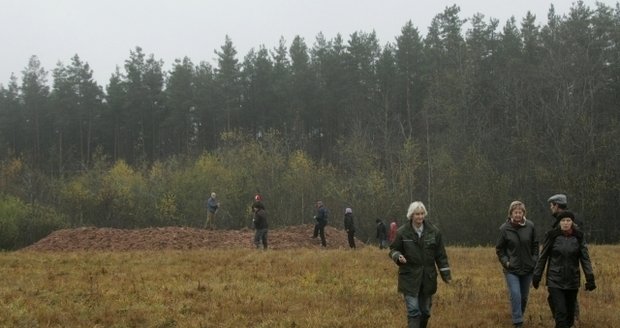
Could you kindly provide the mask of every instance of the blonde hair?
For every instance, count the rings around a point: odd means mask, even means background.
[[[524,217],[526,213],[526,208],[523,202],[516,200],[512,202],[511,203],[508,210],[508,215],[511,216],[514,210],[516,209],[520,209],[523,211]]]
[[[420,210],[424,213],[425,217],[428,213],[424,205],[421,201],[414,201],[416,202],[412,202],[409,207],[407,213],[407,219],[411,219],[412,215],[416,212],[420,211]]]

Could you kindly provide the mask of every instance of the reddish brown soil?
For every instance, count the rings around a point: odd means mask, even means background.
[[[171,227],[136,229],[119,229],[86,227],[82,228],[57,230],[38,242],[23,249],[29,251],[74,251],[87,250],[110,251],[153,250],[173,249],[171,250],[229,248],[253,248],[254,231],[249,229],[235,230],[210,230],[182,227]],[[309,248],[320,248],[320,239],[311,238],[314,226],[308,225],[293,226],[277,229],[270,229],[268,233],[269,248],[274,249]],[[326,226],[325,231],[328,248],[348,248],[347,235],[345,231]],[[357,239],[356,244],[359,248],[365,245]]]

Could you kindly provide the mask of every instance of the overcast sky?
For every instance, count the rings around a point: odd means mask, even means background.
[[[512,15],[520,22],[529,10],[536,15],[538,24],[545,25],[548,11],[553,2],[557,14],[568,14],[573,0],[464,0],[456,1],[432,0],[163,0],[0,0],[0,84],[6,86],[13,72],[19,79],[31,56],[36,55],[49,73],[47,82],[52,83],[51,72],[59,61],[68,66],[75,53],[91,66],[96,80],[103,86],[107,85],[111,75],[118,65],[123,73],[124,61],[129,58],[129,52],[139,45],[146,54],[164,61],[164,70],[169,71],[174,59],[188,56],[195,64],[205,61],[216,64],[214,50],[220,50],[226,35],[230,36],[241,61],[250,49],[263,45],[270,49],[277,47],[280,37],[285,38],[287,47],[297,34],[302,37],[311,48],[319,31],[330,41],[340,32],[346,42],[355,31],[376,32],[381,45],[394,41],[407,21],[411,20],[424,36],[433,17],[455,3],[460,7],[462,20],[480,12],[487,18],[500,19],[500,29]],[[601,0],[605,4],[615,8],[616,0]],[[586,5],[595,9],[595,0],[585,0]]]

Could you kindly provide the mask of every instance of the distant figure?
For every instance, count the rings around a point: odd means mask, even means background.
[[[394,242],[390,246],[390,257],[398,266],[398,291],[403,294],[407,311],[408,327],[427,327],[431,315],[432,297],[437,291],[437,268],[442,279],[446,284],[451,282],[451,273],[446,252],[441,233],[435,226],[425,220],[427,213],[425,206],[422,202],[417,201],[410,204],[407,214],[408,222],[399,228]]]
[[[262,245],[265,251],[268,247],[268,229],[267,214],[265,210],[264,205],[259,201],[255,201],[252,207],[252,210],[254,214],[253,220],[255,231],[254,243],[257,249]]]
[[[508,218],[500,227],[500,233],[495,247],[497,257],[503,269],[504,274],[509,293],[510,299],[512,323],[516,327],[523,327],[524,315],[526,309],[533,272],[539,252],[539,244],[537,240],[534,224],[525,218],[526,212],[525,205],[519,201],[514,201],[509,205]]]
[[[396,236],[397,231],[398,227],[396,222],[394,221],[393,220],[390,224],[390,228],[388,236],[388,240],[390,244],[393,242]]]
[[[378,243],[379,249],[383,249],[387,247],[387,230],[385,225],[383,221],[382,220],[377,218],[376,221],[376,236]]]
[[[322,247],[326,247],[326,242],[324,229],[327,224],[328,220],[328,210],[325,206],[322,201],[316,201],[317,214],[313,217],[316,221],[312,238],[316,238],[320,235]]]
[[[564,211],[555,217],[559,219],[558,226],[553,228],[545,234],[545,241],[534,271],[532,284],[534,288],[538,288],[544,271],[547,265],[546,282],[550,309],[555,321],[555,327],[573,327],[575,320],[575,310],[581,278],[579,269],[580,263],[586,279],[585,290],[590,291],[596,289],[595,280],[587,246],[583,232],[574,224],[574,214],[569,211]]]
[[[209,197],[205,203],[205,205],[207,212],[207,218],[205,226],[206,229],[215,229],[215,224],[216,214],[219,208],[220,204],[217,200],[216,197],[216,193],[212,192],[210,197]]]
[[[356,247],[354,238],[355,232],[355,228],[353,215],[352,210],[351,208],[347,208],[345,209],[344,220],[344,227],[348,237],[348,241],[350,248],[355,249]]]

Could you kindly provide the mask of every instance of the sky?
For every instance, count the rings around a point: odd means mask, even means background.
[[[463,19],[470,18],[477,13],[482,13],[487,21],[491,18],[499,19],[501,28],[512,15],[519,24],[528,11],[536,15],[538,25],[546,25],[549,8],[553,4],[558,15],[568,14],[573,0],[462,0],[458,1],[432,0],[169,0],[0,0],[0,84],[6,86],[13,72],[19,80],[31,56],[36,55],[48,73],[48,85],[52,83],[51,72],[59,62],[66,66],[76,54],[91,67],[95,80],[102,86],[106,86],[117,67],[124,73],[123,65],[137,45],[146,53],[164,61],[164,71],[170,71],[175,60],[187,57],[195,64],[204,61],[216,66],[217,54],[228,35],[237,51],[239,62],[252,48],[257,49],[262,45],[269,49],[277,48],[280,38],[285,39],[287,47],[296,36],[302,37],[310,49],[320,31],[328,41],[341,34],[346,43],[354,32],[375,32],[382,46],[395,40],[404,25],[410,20],[424,37],[433,18],[448,6],[457,5],[461,9],[459,17]],[[600,2],[615,8],[616,0],[601,0]],[[595,0],[584,0],[585,4],[594,10]]]

